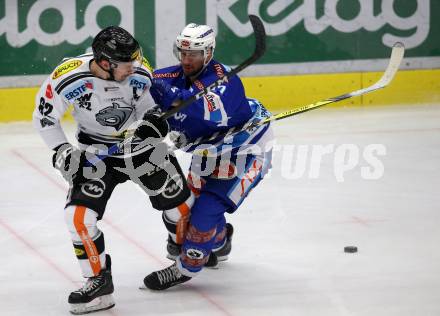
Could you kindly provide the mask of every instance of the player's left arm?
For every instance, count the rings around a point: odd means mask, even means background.
[[[69,105],[64,102],[58,94],[54,91],[55,83],[48,77],[37,93],[35,101],[36,105],[33,114],[33,124],[35,128],[39,133],[49,148],[53,149],[63,144],[68,142],[65,134],[61,126],[60,121],[63,115],[67,110]]]
[[[180,111],[190,117],[204,121],[205,124],[215,126],[228,126],[229,118],[233,116],[237,109],[241,106],[242,100],[245,100],[244,88],[238,76],[234,76],[225,84],[220,86],[209,92],[201,98]],[[192,91],[197,91],[216,79],[212,75],[200,81],[194,83],[191,90],[182,89],[172,86],[165,81],[160,79],[153,79],[152,94],[156,102],[160,105],[161,109],[165,111],[169,109],[180,100],[185,100],[191,97],[195,93]]]

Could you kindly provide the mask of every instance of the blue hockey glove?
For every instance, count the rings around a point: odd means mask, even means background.
[[[160,105],[161,109],[165,111],[169,109],[173,104],[179,100],[184,100],[191,96],[191,95],[188,91],[172,86],[163,80],[162,79],[158,79],[152,78],[152,85],[150,89],[150,93],[157,104]]]

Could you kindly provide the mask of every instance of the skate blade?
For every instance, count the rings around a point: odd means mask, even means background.
[[[80,304],[70,304],[71,308],[70,313],[74,315],[79,315],[86,314],[98,311],[105,310],[109,309],[115,306],[115,303],[112,295],[110,294],[99,297],[88,303]]]
[[[167,254],[166,258],[172,260],[172,261],[176,261],[177,258],[178,257],[170,254]]]
[[[218,256],[217,258],[218,262],[225,261],[227,261],[229,256],[227,255],[223,255],[225,256]]]

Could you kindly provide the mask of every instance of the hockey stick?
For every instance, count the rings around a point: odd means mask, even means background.
[[[225,138],[245,130],[249,130],[255,128],[273,121],[279,120],[312,110],[323,106],[329,104],[337,102],[354,97],[363,95],[370,92],[384,88],[392,81],[400,65],[404,55],[405,49],[403,43],[398,42],[393,45],[391,56],[387,67],[381,78],[374,84],[368,87],[338,96],[330,98],[280,113],[269,117],[263,120],[256,122],[251,122],[238,126],[232,128],[225,132],[218,132],[206,138],[200,138],[193,142],[183,146],[192,146],[217,139],[221,137]]]
[[[338,102],[350,98],[363,95],[370,92],[384,88],[392,81],[395,75],[398,70],[404,55],[405,49],[403,43],[398,42],[393,45],[391,56],[387,67],[384,73],[380,79],[374,84],[368,87],[335,97],[331,98],[311,104],[305,105],[298,108],[280,113],[276,115],[270,117],[262,121],[258,125],[265,124],[269,122],[282,119],[301,113],[323,106],[328,104]]]
[[[166,120],[175,114],[206,95],[208,92],[223,84],[228,82],[228,79],[234,76],[252,64],[262,56],[266,49],[266,34],[264,26],[260,18],[254,15],[248,15],[253,29],[255,37],[255,49],[253,54],[247,59],[222,77],[218,79],[208,86],[188,99],[180,102],[170,110],[162,114],[161,119]],[[106,154],[102,154],[96,155],[96,158],[89,160],[90,165],[95,165],[100,160],[119,151],[134,140],[135,136],[131,134],[131,135],[127,137],[121,142],[114,145],[109,148]]]

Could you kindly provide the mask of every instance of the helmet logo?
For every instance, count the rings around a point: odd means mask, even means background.
[[[189,47],[190,46],[190,42],[186,40],[182,40],[181,45],[184,47]]]
[[[209,29],[209,30],[199,36],[198,38],[203,38],[212,33],[213,33],[213,29]]]

